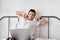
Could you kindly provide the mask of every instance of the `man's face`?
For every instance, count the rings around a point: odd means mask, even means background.
[[[29,12],[28,16],[30,20],[31,19],[34,19],[35,15],[34,12]]]

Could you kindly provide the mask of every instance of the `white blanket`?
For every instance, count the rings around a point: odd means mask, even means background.
[[[58,40],[56,39],[50,39],[38,38],[34,39],[37,40]]]

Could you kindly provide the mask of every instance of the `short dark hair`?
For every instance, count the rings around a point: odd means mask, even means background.
[[[30,9],[28,13],[29,15],[29,12],[34,12],[35,16],[36,15],[36,11],[34,9]]]

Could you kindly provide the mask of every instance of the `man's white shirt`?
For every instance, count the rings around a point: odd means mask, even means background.
[[[20,17],[19,20],[18,25],[17,23],[17,28],[21,29],[24,28],[22,29],[30,28],[32,26],[39,26],[39,22],[37,20],[33,19],[33,21],[25,19],[24,17]]]

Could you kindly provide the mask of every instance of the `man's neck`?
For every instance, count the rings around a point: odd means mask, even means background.
[[[33,19],[29,19],[27,20],[33,21]]]

